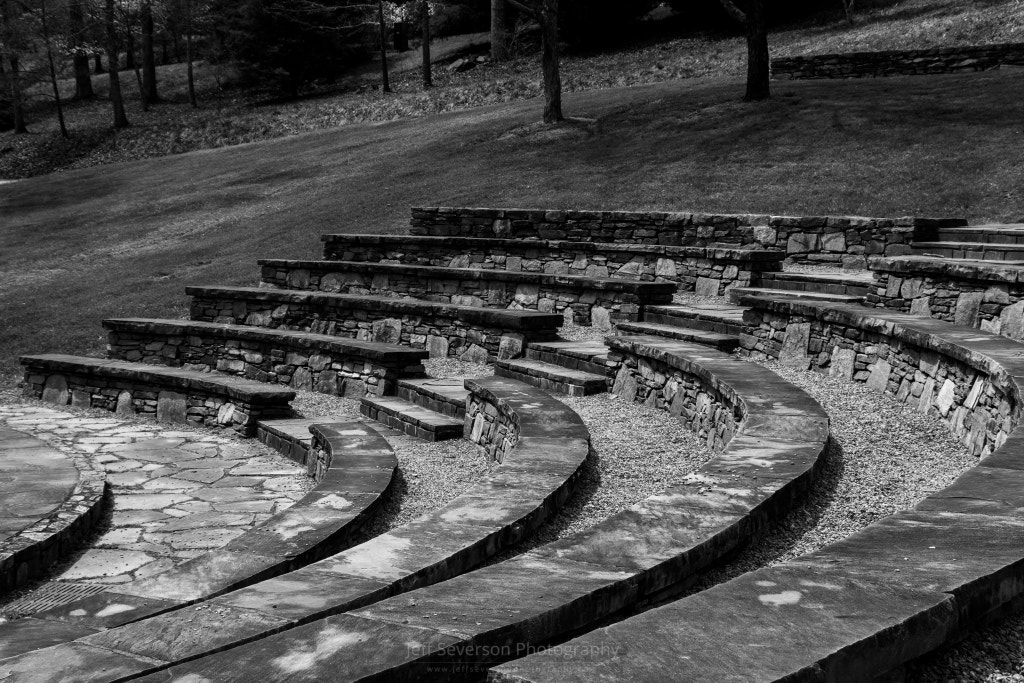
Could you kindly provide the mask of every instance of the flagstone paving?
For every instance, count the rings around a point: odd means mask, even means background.
[[[255,441],[241,443],[235,439],[198,430],[167,429],[166,425],[142,424],[66,412],[29,405],[0,405],[0,424],[33,435],[63,453],[87,453],[105,469],[113,495],[113,510],[109,528],[95,539],[88,549],[52,578],[56,581],[108,585],[120,584],[155,575],[228,542],[290,506],[315,485],[306,474],[305,468],[272,452]]]

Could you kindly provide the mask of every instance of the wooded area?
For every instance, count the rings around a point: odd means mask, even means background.
[[[377,58],[381,63],[381,90],[389,93],[388,49],[408,50],[411,36],[423,53],[423,88],[432,86],[430,43],[433,35],[490,30],[490,59],[500,62],[523,50],[539,50],[544,87],[544,122],[562,122],[560,55],[564,49],[599,50],[620,40],[626,27],[658,7],[671,8],[697,22],[710,20],[745,32],[748,44],[747,100],[769,98],[767,13],[799,12],[801,8],[758,0],[639,1],[626,3],[607,0],[451,0],[443,3],[425,0],[121,0],[0,0],[0,130],[28,131],[26,102],[29,91],[38,99],[44,84],[66,137],[58,79],[74,77],[76,101],[96,98],[93,78],[108,77],[112,127],[130,126],[124,103],[134,90],[143,110],[160,102],[157,64],[187,63],[189,101],[198,107],[192,72],[193,61],[232,65],[245,83],[276,89],[286,97],[297,98],[311,83],[331,83],[356,67]],[[852,19],[853,2],[843,0],[841,6]]]

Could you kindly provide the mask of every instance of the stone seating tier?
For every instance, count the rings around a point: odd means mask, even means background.
[[[744,348],[794,367],[814,367],[874,387],[946,420],[981,462],[944,489],[932,494],[912,509],[892,515],[830,546],[775,566],[756,570],[697,594],[564,643],[559,653],[582,653],[578,656],[534,655],[495,669],[489,680],[504,683],[577,682],[601,680],[720,680],[754,671],[760,680],[871,680],[931,650],[956,642],[969,630],[1008,613],[1024,599],[1019,570],[1024,563],[1024,501],[1021,496],[1024,465],[1024,437],[1019,426],[1024,365],[1018,343],[974,329],[904,314],[795,300],[749,297],[750,321],[756,330],[744,339]]]
[[[429,352],[386,343],[356,340],[294,331],[192,321],[139,319],[111,319],[102,323],[108,331],[108,357],[202,371],[211,370],[310,391],[357,397],[395,393],[398,379],[424,376],[423,362]]]
[[[117,680],[145,675],[191,659],[237,647],[251,641],[262,642],[275,633],[360,607],[419,587],[448,580],[471,569],[524,538],[559,510],[572,494],[590,451],[590,435],[579,416],[565,405],[530,386],[499,378],[466,380],[473,415],[467,414],[467,432],[503,463],[447,505],[345,551],[292,572],[211,599],[203,609],[179,609],[99,632],[65,643],[0,660],[0,675],[29,673],[38,681],[65,681],[85,676],[93,680]],[[240,680],[252,680],[253,672],[231,667],[224,669]],[[264,668],[257,678],[277,679],[284,675]],[[377,651],[361,641],[362,657]]]
[[[555,240],[490,239],[461,237],[435,237],[364,235],[324,235],[324,258],[331,260],[399,263],[450,268],[474,268],[594,277],[612,277],[642,281],[670,281],[676,283],[678,290],[713,296],[721,295],[731,286],[746,286],[758,282],[759,273],[780,270],[786,253],[777,250],[745,249],[718,247],[690,247],[638,244],[625,244]]]
[[[489,359],[518,357],[529,342],[554,340],[564,319],[560,315],[524,310],[505,310],[456,305],[415,299],[245,287],[186,287],[186,293],[192,297],[190,313],[193,320],[291,330],[396,344],[427,350],[432,358],[450,357],[481,362]]]
[[[55,645],[162,613],[173,611],[287,572],[350,546],[355,535],[386,499],[398,462],[390,446],[374,429],[359,423],[326,423],[309,426],[311,439],[305,464],[318,485],[296,503],[218,549],[203,554],[154,577],[110,587],[107,591],[36,613],[32,616],[0,625],[0,660],[29,652],[40,647]]]
[[[272,286],[289,289],[376,295],[404,295],[460,305],[531,310],[564,314],[569,311],[575,324],[608,327],[614,320],[639,320],[643,305],[671,303],[676,287],[672,282],[643,282],[621,279],[463,268],[445,268],[376,263],[328,261],[261,260],[263,282]]]
[[[254,436],[259,419],[291,416],[290,402],[295,392],[235,377],[137,363],[55,354],[22,356],[21,363],[25,369],[25,395],[53,403],[84,408],[100,408],[128,415],[147,415],[166,422],[191,422],[213,427],[230,428],[245,436]]]
[[[813,482],[829,437],[827,415],[809,396],[768,370],[704,347],[660,338],[614,339],[612,351],[625,362],[618,388],[622,400],[639,400],[670,411],[722,450],[681,484],[615,514],[591,528],[493,565],[434,585],[280,633],[224,653],[174,666],[167,674],[167,680],[201,680],[231,668],[239,679],[257,674],[284,676],[294,654],[303,653],[302,677],[309,679],[414,681],[435,679],[454,680],[544,643],[556,642],[572,633],[589,628],[651,597],[685,586],[695,575],[759,535],[771,519],[790,507]],[[495,429],[484,408],[473,421],[473,434]],[[497,454],[506,439],[488,439]],[[475,390],[467,418],[475,411]],[[331,647],[309,646],[330,641]],[[374,643],[369,657],[366,643]]]

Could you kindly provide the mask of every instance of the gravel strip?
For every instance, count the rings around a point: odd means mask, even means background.
[[[608,330],[596,327],[586,326],[581,326],[573,324],[567,324],[558,330],[559,335],[563,340],[570,341],[582,341],[599,340],[614,334],[614,330]]]
[[[726,296],[703,296],[692,293],[684,292],[678,292],[673,295],[673,303],[677,305],[713,305],[727,307],[727,308],[736,306],[730,302]]]
[[[616,513],[650,496],[669,490],[714,455],[685,425],[664,411],[624,401],[608,393],[582,398],[554,396],[581,416],[591,433],[593,453],[585,466],[575,494],[555,517],[515,548],[492,559],[492,565],[531,549],[586,530]]]
[[[356,537],[357,544],[408,522],[421,515],[442,507],[461,495],[489,471],[492,465],[476,445],[461,439],[431,443],[408,436],[364,417],[359,412],[359,400],[298,390],[291,406],[304,417],[324,416],[326,420],[337,422],[360,421],[369,423],[382,434],[393,448],[399,464],[392,490],[380,513],[367,523]],[[454,376],[479,376],[493,373],[493,367],[445,359],[427,361],[428,374],[435,377]]]
[[[830,417],[832,438],[820,478],[803,505],[775,523],[764,539],[741,553],[732,563],[705,574],[688,595],[762,567],[776,565],[840,540],[882,518],[913,506],[926,496],[949,485],[959,474],[978,463],[939,418],[922,414],[889,395],[812,371],[796,371],[772,362],[759,362],[808,393],[820,403]]]

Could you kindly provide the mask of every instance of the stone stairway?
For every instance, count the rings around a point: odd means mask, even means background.
[[[936,239],[926,239],[916,240],[911,246],[913,255],[959,259],[1001,261],[1024,261],[1024,224],[992,224],[954,228],[939,229],[935,235]]]
[[[463,380],[448,380],[423,379],[400,381],[397,396],[374,397],[370,396],[361,399],[360,412],[365,416],[408,435],[431,442],[462,438],[464,430],[464,417],[468,392],[463,386]]]
[[[615,364],[608,359],[608,349],[602,340],[576,342],[564,341],[534,344],[527,348],[526,358],[497,362],[495,368],[496,375],[525,382],[548,391],[574,396],[585,396],[607,392],[609,373]]]

